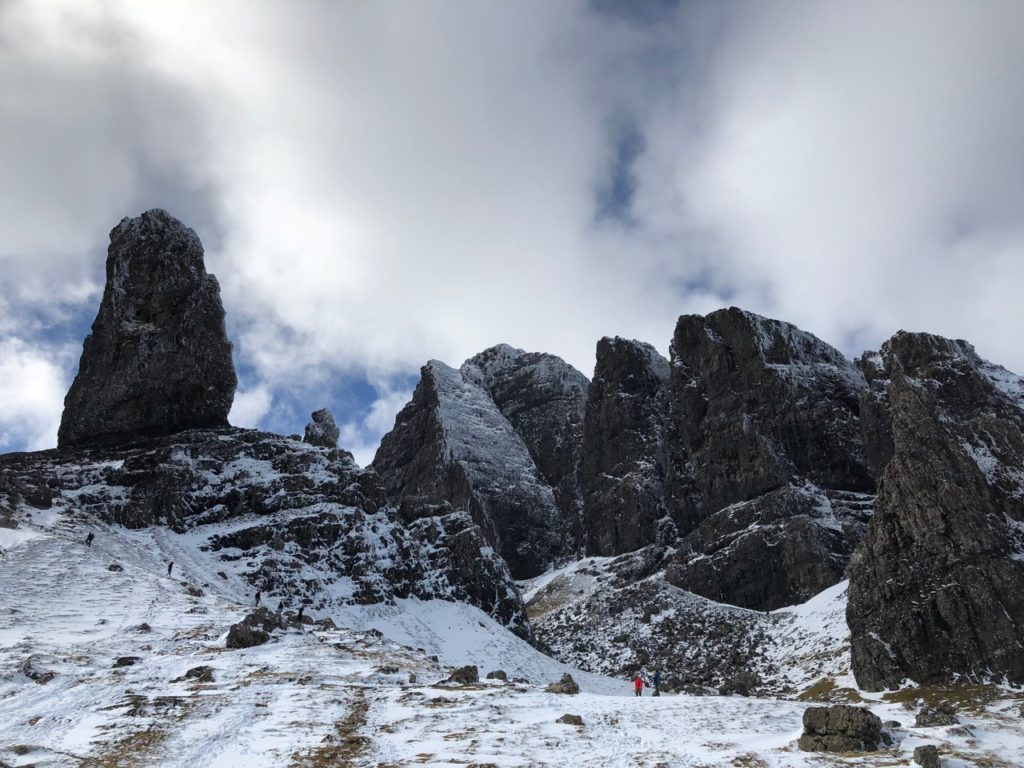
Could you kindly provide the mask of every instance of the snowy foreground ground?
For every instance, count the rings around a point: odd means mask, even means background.
[[[913,711],[898,701],[856,692],[884,720],[899,720],[897,747],[871,756],[828,756],[803,753],[795,747],[807,701],[685,696],[632,697],[629,682],[584,673],[544,656],[471,607],[438,601],[345,609],[331,616],[341,629],[321,631],[296,628],[253,650],[225,650],[227,628],[246,614],[253,598],[239,574],[246,562],[227,565],[196,549],[190,539],[161,530],[133,532],[70,519],[55,511],[37,513],[19,528],[0,532],[0,744],[0,766],[452,766],[743,766],[908,765],[915,745],[939,744],[946,766],[1024,766],[1024,726],[1015,692],[995,690],[961,712],[962,727],[914,728]],[[799,658],[809,647],[835,645],[843,598],[841,587],[800,608],[779,625],[779,658]],[[464,687],[440,685],[455,664],[505,670],[511,679]],[[545,694],[542,687],[569,670],[584,690],[577,696]],[[851,685],[841,670],[843,654],[832,649],[833,681],[840,688]],[[202,664],[213,668],[213,682],[183,679],[186,672]],[[566,712],[582,716],[583,727],[555,723]],[[114,668],[115,659],[138,656],[136,664]],[[90,529],[97,537],[91,549],[81,543]],[[176,561],[173,577],[165,575],[168,560]]]

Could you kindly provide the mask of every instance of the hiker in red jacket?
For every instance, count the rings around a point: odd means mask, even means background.
[[[644,681],[638,672],[634,680],[634,686],[635,696],[638,697],[642,696],[642,690],[644,685]]]

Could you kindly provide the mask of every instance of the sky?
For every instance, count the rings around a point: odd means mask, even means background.
[[[904,328],[969,339],[984,357],[1024,374],[1024,45],[1024,5],[1016,0],[861,2],[617,2],[613,0],[275,1],[0,0],[0,452],[54,447],[63,401],[99,303],[109,230],[122,218],[161,206],[195,229],[204,243],[208,268],[220,281],[239,379],[232,424],[299,433],[313,410],[327,405],[342,427],[341,443],[366,464],[430,358],[454,365],[496,342],[559,355],[590,376],[597,339],[608,334],[643,339],[666,353],[677,316],[734,305],[795,323],[854,357]]]

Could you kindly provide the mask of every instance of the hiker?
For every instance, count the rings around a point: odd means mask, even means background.
[[[173,560],[168,563],[167,572],[167,576],[170,577],[171,575],[174,564]]]
[[[635,696],[638,697],[642,696],[642,691],[644,684],[643,680],[639,672],[634,679],[634,686]]]
[[[277,608],[277,616],[279,621],[280,621],[282,614],[284,606],[283,601],[279,601]]]
[[[261,601],[261,591],[257,591],[255,595],[255,605],[259,605]]]
[[[296,621],[301,624],[302,622],[304,610],[304,605],[300,605],[297,615]]]
[[[89,532],[85,540],[86,545],[90,547],[95,537],[93,532]]]
[[[654,689],[652,695],[653,696],[660,696],[660,679],[661,681],[660,671],[656,671],[653,676],[652,680]]]

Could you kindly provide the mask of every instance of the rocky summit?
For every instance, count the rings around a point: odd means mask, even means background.
[[[164,210],[156,209],[122,221],[111,231],[106,266],[106,283],[99,311],[84,344],[79,369],[66,398],[58,436],[59,447],[93,444],[115,444],[134,437],[164,435],[189,429],[226,426],[237,382],[226,332],[218,282],[205,268],[203,247],[196,233]]]
[[[970,344],[927,334],[900,332],[882,346],[880,361],[884,373],[894,450],[882,476],[876,511],[864,546],[851,563],[848,617],[851,633],[853,668],[860,686],[872,690],[899,686],[906,678],[929,684],[966,680],[1005,680],[1024,683],[1024,426],[1024,380],[979,358]]]

